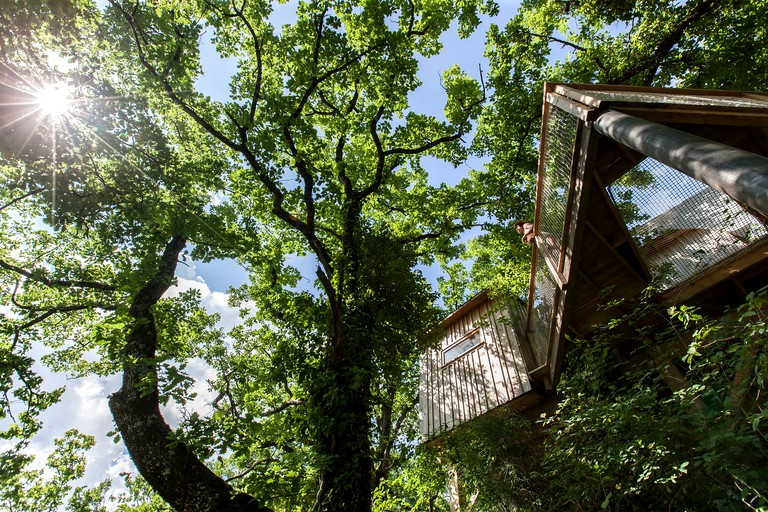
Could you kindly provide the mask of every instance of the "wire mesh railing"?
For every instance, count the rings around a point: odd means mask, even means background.
[[[765,99],[740,95],[727,95],[673,94],[655,91],[641,91],[580,89],[580,92],[600,100],[613,102],[636,103],[672,104],[698,106],[754,108],[768,108],[768,103]]]
[[[547,104],[547,128],[542,141],[542,156],[543,162],[540,179],[541,187],[538,217],[536,274],[534,280],[532,316],[530,324],[530,339],[538,364],[546,363],[556,297],[556,283],[550,269],[558,266],[562,242],[571,173],[579,119],[551,104]]]
[[[565,215],[567,196],[570,180],[570,176],[578,123],[578,119],[566,112],[548,103],[548,126],[544,141],[543,164],[541,182],[542,186],[538,225],[538,234],[546,233],[556,241],[555,247],[561,245]]]
[[[543,366],[547,359],[552,323],[554,319],[554,305],[556,297],[556,284],[543,259],[543,255],[539,252],[534,282],[532,316],[530,324],[529,340],[538,364]]]
[[[607,189],[624,219],[657,283],[663,288],[668,288],[686,281],[712,266],[748,248],[768,235],[764,221],[750,212],[728,196],[690,177],[651,158],[647,158]]]

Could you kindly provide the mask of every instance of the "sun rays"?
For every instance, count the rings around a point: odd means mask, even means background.
[[[41,113],[50,117],[57,117],[62,116],[68,113],[71,106],[71,94],[69,85],[63,81],[46,85],[36,91],[35,96],[37,105],[40,109]]]

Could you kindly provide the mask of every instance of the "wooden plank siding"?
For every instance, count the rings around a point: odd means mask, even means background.
[[[425,352],[421,359],[419,404],[420,408],[420,434],[427,439],[432,438],[480,415],[513,401],[531,391],[531,385],[522,347],[525,309],[519,304],[508,307],[499,307],[482,294],[482,300],[470,301],[469,307],[462,308],[459,315],[453,314],[441,325],[445,332],[439,346]],[[478,338],[472,346],[452,360],[444,361],[446,351],[465,339],[476,330]]]

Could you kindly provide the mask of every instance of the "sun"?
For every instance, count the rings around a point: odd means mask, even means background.
[[[64,82],[60,82],[44,86],[35,93],[36,103],[41,111],[46,115],[50,117],[60,117],[68,112],[71,104],[70,89],[68,85]]]

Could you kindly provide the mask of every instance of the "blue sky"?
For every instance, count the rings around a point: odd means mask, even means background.
[[[67,390],[60,403],[53,406],[43,414],[44,428],[35,438],[29,450],[41,465],[53,448],[53,439],[61,436],[68,428],[78,428],[81,432],[96,436],[97,444],[88,454],[88,465],[85,476],[77,485],[94,485],[106,478],[110,478],[119,490],[121,480],[118,475],[122,472],[136,472],[121,442],[116,444],[104,434],[115,428],[107,404],[107,396],[120,388],[120,374],[102,378],[92,376],[70,381],[65,374],[53,374],[38,366],[49,388],[66,384]],[[473,76],[479,77],[478,64],[487,72],[487,62],[484,57],[485,35],[490,21],[486,20],[469,39],[460,40],[454,28],[443,36],[444,49],[440,55],[422,60],[419,76],[424,85],[410,96],[412,110],[442,118],[445,95],[439,84],[441,73],[456,63]],[[222,316],[220,326],[226,329],[238,322],[238,311],[228,306],[226,290],[247,281],[247,271],[232,260],[220,260],[208,263],[196,262],[178,267],[178,285],[167,294],[172,296],[191,288],[199,290],[203,307]],[[201,53],[204,73],[197,82],[200,91],[217,99],[227,99],[229,79],[235,69],[235,63],[219,58],[209,41],[204,41]],[[202,414],[210,413],[211,394],[205,379],[212,378],[211,370],[198,359],[193,359],[187,369],[196,382],[195,389],[200,395],[192,406]],[[457,168],[430,158],[428,165],[432,181],[454,184],[472,168],[482,169],[483,160],[472,159]],[[518,2],[500,1],[501,13],[497,19],[501,25],[516,13]],[[297,266],[309,269],[304,284],[309,288],[314,280],[313,272],[316,265],[311,257],[305,257],[297,261]],[[273,23],[279,25],[289,17],[295,2],[278,6]],[[181,415],[178,408],[166,407],[163,412],[171,425],[177,424]],[[434,267],[422,270],[433,284],[440,270]],[[29,355],[37,360],[42,355],[41,346]],[[103,7],[104,0],[99,0],[98,4]]]
[[[474,78],[480,79],[480,68],[487,74],[489,64],[484,56],[485,42],[485,33],[492,22],[502,25],[516,13],[520,2],[503,0],[499,2],[500,11],[499,16],[493,19],[484,19],[482,25],[467,39],[459,39],[456,22],[441,38],[443,50],[439,55],[422,59],[418,75],[423,85],[409,96],[410,108],[416,112],[432,115],[440,119],[444,118],[445,94],[439,83],[443,72],[456,63]],[[215,99],[223,101],[228,100],[229,88],[229,78],[236,72],[236,61],[232,59],[223,59],[219,56],[209,38],[205,36],[201,48],[201,58],[203,73],[196,82],[199,91]],[[207,262],[194,262],[197,275],[214,291],[225,291],[231,286],[237,286],[247,281],[247,271],[232,260]],[[430,183],[437,184],[443,182],[454,185],[472,169],[482,169],[485,160],[473,156],[457,168],[432,157],[426,157],[423,161],[430,174]],[[276,4],[271,20],[273,24],[278,27],[292,20],[295,1],[284,4]],[[309,288],[313,280],[315,264],[311,258],[300,258],[295,262],[307,277],[305,281]],[[421,269],[432,284],[436,286],[436,278],[441,272],[438,266]]]

